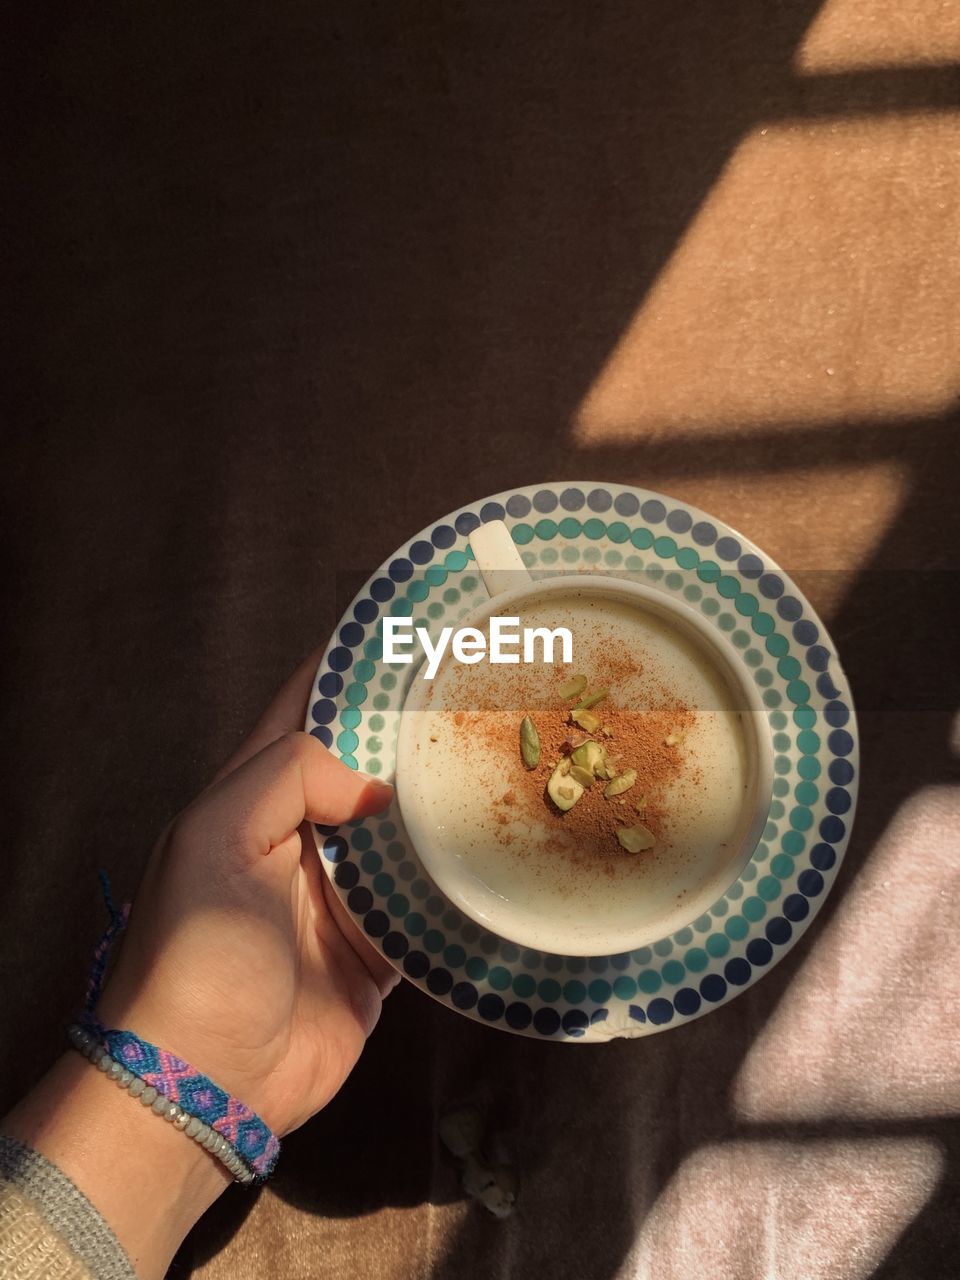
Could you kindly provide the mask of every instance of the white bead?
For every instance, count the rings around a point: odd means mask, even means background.
[[[97,1062],[97,1067],[105,1074],[109,1072],[113,1061],[105,1051]]]
[[[135,1077],[129,1085],[129,1093],[134,1097],[139,1097],[145,1089],[145,1081],[139,1077]]]
[[[151,1085],[147,1085],[144,1089],[140,1096],[141,1103],[145,1106],[152,1106],[153,1103],[157,1096],[157,1091],[155,1087]]]
[[[157,1093],[152,1105],[152,1109],[156,1114],[161,1115],[169,1104],[167,1099],[161,1094]]]
[[[114,1060],[108,1068],[108,1074],[111,1079],[116,1080],[120,1077],[124,1070],[121,1064]]]
[[[172,1123],[176,1121],[180,1114],[182,1113],[180,1108],[176,1103],[168,1103],[162,1114],[167,1121]]]
[[[181,1110],[174,1120],[174,1127],[181,1131],[185,1131],[193,1118],[186,1112]]]
[[[123,1088],[128,1088],[134,1079],[134,1074],[124,1067],[119,1076],[118,1082]]]
[[[190,1117],[184,1130],[187,1136],[191,1138],[195,1138],[202,1126],[202,1122],[197,1117]]]

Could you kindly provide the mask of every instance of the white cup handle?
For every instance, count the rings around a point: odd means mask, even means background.
[[[489,595],[493,597],[528,583],[531,577],[505,523],[501,520],[495,520],[479,526],[470,536],[470,543],[478,567]]]

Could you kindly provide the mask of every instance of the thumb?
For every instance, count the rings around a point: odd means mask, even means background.
[[[202,827],[207,832],[217,831],[222,841],[225,833],[233,846],[249,856],[265,855],[292,835],[305,819],[322,824],[335,824],[384,810],[394,797],[391,785],[349,769],[312,736],[298,731],[281,736],[204,792],[183,815],[185,825]]]

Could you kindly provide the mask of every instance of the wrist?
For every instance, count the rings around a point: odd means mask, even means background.
[[[230,1182],[230,1176],[219,1162],[147,1108],[140,1105],[76,1052],[67,1053],[4,1121],[4,1130],[56,1164],[81,1190],[110,1225],[140,1277],[161,1277],[187,1232]]]
[[[238,1182],[249,1185],[269,1175],[279,1153],[279,1140],[247,1106],[221,1089],[217,1084],[182,1060],[128,1031],[97,1030],[74,1024],[67,1032],[72,1045],[112,1082],[186,1136],[215,1156]]]
[[[151,1044],[161,1047],[201,1072],[222,1089],[261,1116],[275,1129],[279,1130],[278,1119],[265,1095],[264,1082],[275,1065],[271,1057],[265,1064],[262,1047],[253,1052],[237,1044],[235,1038],[221,1032],[211,1012],[191,990],[189,984],[176,984],[181,997],[173,1003],[166,993],[152,990],[150,984],[141,984],[133,997],[126,997],[124,985],[112,977],[96,1010],[97,1020],[108,1029],[128,1029]]]

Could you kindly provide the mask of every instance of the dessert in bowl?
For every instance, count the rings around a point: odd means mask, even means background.
[[[528,948],[575,956],[611,954],[642,946],[686,925],[711,905],[739,877],[763,830],[771,801],[772,753],[761,697],[729,641],[692,609],[649,585],[586,573],[531,580],[502,524],[490,522],[474,534],[473,549],[492,598],[461,622],[483,634],[493,618],[510,618],[538,639],[527,662],[519,645],[515,661],[461,660],[449,650],[429,680],[419,671],[409,684],[397,743],[396,788],[405,826],[426,870],[450,900],[483,926]],[[566,654],[555,636],[562,628],[572,637]]]

